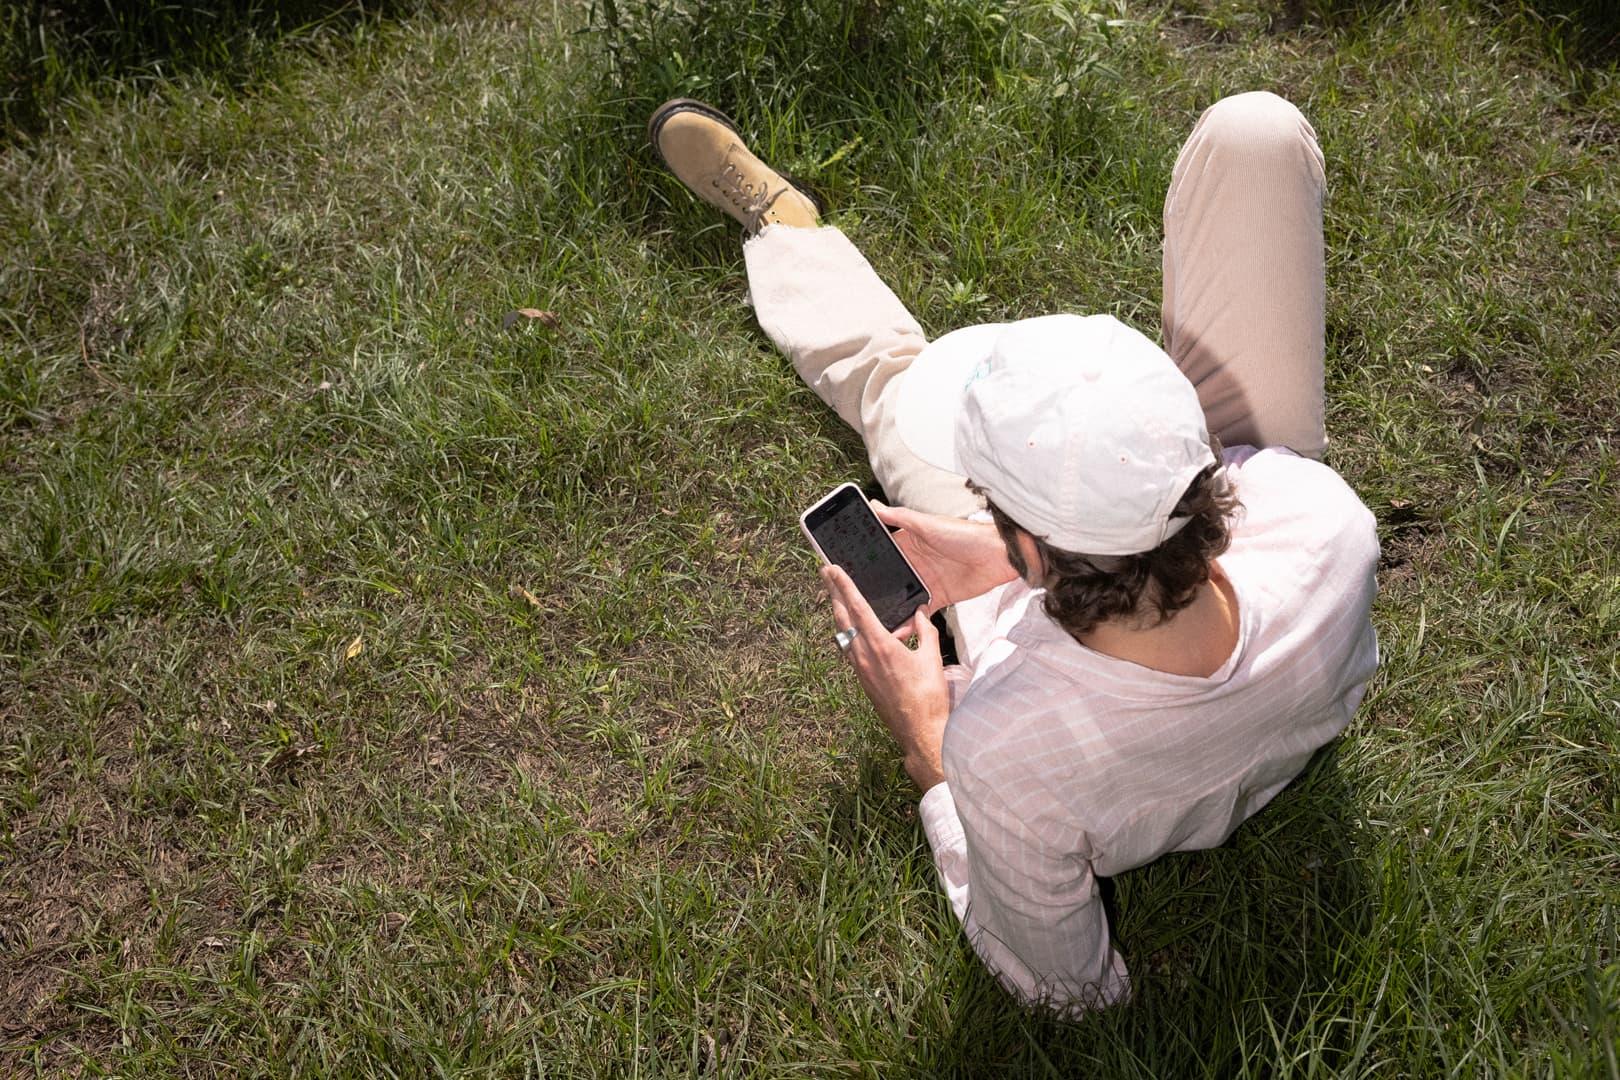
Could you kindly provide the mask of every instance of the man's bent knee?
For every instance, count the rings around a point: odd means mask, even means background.
[[[1199,119],[1195,132],[1220,144],[1221,148],[1236,151],[1246,156],[1284,155],[1305,148],[1314,156],[1319,157],[1314,131],[1298,108],[1286,99],[1267,91],[1252,91],[1225,97],[1209,107]]]

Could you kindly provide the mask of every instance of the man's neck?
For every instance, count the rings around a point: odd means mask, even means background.
[[[1078,638],[1081,644],[1097,652],[1170,674],[1209,677],[1223,666],[1237,646],[1239,635],[1239,615],[1236,594],[1218,563],[1210,563],[1210,579],[1200,586],[1191,604],[1160,624],[1143,628],[1121,620],[1107,620]]]

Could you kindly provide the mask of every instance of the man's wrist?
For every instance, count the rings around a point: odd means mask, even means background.
[[[904,766],[908,774],[923,794],[938,784],[946,782],[938,752],[931,754],[915,752],[905,756]]]

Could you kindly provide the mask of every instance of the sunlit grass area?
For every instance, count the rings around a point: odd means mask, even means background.
[[[1620,1033],[1620,87],[1603,7],[1216,0],[1181,5],[947,0],[619,3],[432,6],[346,21],[259,50],[250,71],[201,63],[71,84],[0,153],[0,1075],[912,1076],[1453,1075],[1617,1076]],[[1019,1007],[981,970],[938,891],[909,781],[836,651],[796,512],[836,482],[871,479],[860,447],[753,326],[737,231],[661,172],[644,141],[647,112],[675,93],[706,97],[735,117],[763,155],[809,184],[930,331],[1057,310],[1104,311],[1157,331],[1161,202],[1177,146],[1204,106],[1255,87],[1287,95],[1313,120],[1328,160],[1330,460],[1380,517],[1382,669],[1355,724],[1223,848],[1169,859],[1118,878],[1119,936],[1140,988],[1135,1004],[1071,1025]]]

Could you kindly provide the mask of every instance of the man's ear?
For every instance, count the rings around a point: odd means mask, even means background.
[[[1015,526],[1014,541],[1018,558],[1013,560],[1014,568],[1019,571],[1025,582],[1037,587],[1044,584],[1047,574],[1047,568],[1032,534],[1021,528]]]

